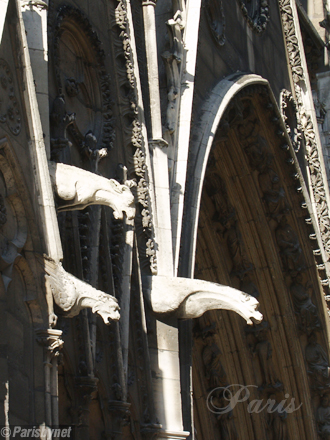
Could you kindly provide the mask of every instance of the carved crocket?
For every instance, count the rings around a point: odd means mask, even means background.
[[[258,301],[253,297],[232,287],[196,279],[166,277],[160,276],[147,276],[143,278],[143,288],[145,296],[154,313],[159,314],[164,314],[173,313],[178,319],[188,319],[200,317],[207,311],[217,309],[232,310],[244,318],[248,324],[253,324],[252,318],[257,323],[262,321],[263,317],[261,313],[257,311]]]
[[[60,200],[58,211],[77,210],[81,210],[90,205],[103,205],[111,207],[114,211],[113,214],[116,219],[122,219],[124,211],[129,219],[133,219],[135,215],[134,197],[130,190],[130,186],[120,184],[115,180],[106,178],[79,168],[61,163],[49,162],[49,170],[53,187]]]
[[[72,317],[78,315],[81,310],[85,308],[91,308],[93,313],[98,313],[102,318],[105,324],[110,324],[111,321],[117,321],[120,319],[119,306],[116,298],[99,290],[84,282],[64,270],[61,263],[57,263],[47,256],[37,256],[39,263],[42,265],[51,288],[54,300],[57,305],[66,317]]]

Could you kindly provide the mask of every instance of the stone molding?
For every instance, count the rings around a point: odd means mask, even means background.
[[[54,329],[36,329],[36,338],[38,343],[42,346],[53,356],[59,356],[59,353],[63,346],[64,342],[61,338],[62,334],[62,330]]]
[[[23,10],[29,9],[31,10],[35,9],[40,10],[48,10],[48,5],[45,1],[39,0],[21,0],[21,6]]]
[[[313,120],[310,114],[306,109],[303,100],[300,82],[306,82],[299,46],[297,33],[294,21],[294,13],[291,4],[291,0],[282,0],[279,2],[282,22],[291,73],[294,85],[294,89],[302,130],[305,137],[307,158],[311,179],[311,183],[314,199],[316,203],[316,211],[323,244],[329,260],[330,250],[330,222],[327,192],[326,189],[327,181],[326,181],[321,158],[317,142]]]
[[[175,432],[165,430],[167,431],[159,431],[156,436],[157,439],[180,440],[185,440],[190,434],[190,432],[184,431]]]
[[[154,6],[155,8],[157,1],[158,0],[142,0],[142,6]]]

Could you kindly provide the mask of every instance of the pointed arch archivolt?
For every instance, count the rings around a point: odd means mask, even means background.
[[[266,414],[250,416],[246,409],[249,401],[234,409],[235,428],[227,419],[219,418],[208,411],[206,404],[208,394],[215,386],[234,383],[255,386],[250,399],[261,399],[265,401],[273,395],[279,403],[287,395],[303,405],[299,412],[281,421],[284,434],[277,438],[317,438],[317,425],[310,414],[316,417],[329,384],[318,377],[311,364],[311,353],[322,352],[326,358],[325,362],[329,367],[328,350],[328,320],[324,295],[328,294],[327,276],[325,268],[326,259],[316,221],[313,216],[308,193],[295,152],[267,81],[253,75],[239,77],[236,85],[227,80],[219,86],[217,96],[204,114],[204,128],[197,143],[192,147],[189,193],[186,197],[186,218],[190,221],[183,236],[181,276],[192,276],[196,265],[195,277],[236,287],[258,297],[265,322],[248,330],[240,319],[225,311],[207,313],[195,323],[195,342],[193,351],[195,411],[199,438],[213,438],[218,430],[223,437],[225,430],[232,430],[233,439],[238,432],[238,438],[266,438],[277,422]],[[198,423],[207,419],[209,423]]]
[[[190,163],[194,164],[188,171],[187,184],[187,190],[185,198],[185,207],[182,239],[181,264],[180,270],[184,272],[180,276],[193,276],[194,259],[196,248],[196,237],[198,221],[198,216],[201,198],[203,183],[208,159],[216,131],[221,119],[229,104],[236,94],[246,87],[255,84],[267,85],[269,82],[258,75],[253,74],[249,75],[236,74],[228,77],[218,83],[211,93],[201,112],[201,118],[194,126],[191,138],[193,140],[190,150]]]

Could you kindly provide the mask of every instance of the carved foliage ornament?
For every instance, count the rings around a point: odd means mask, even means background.
[[[237,0],[240,6],[243,14],[252,30],[257,33],[260,33],[266,29],[267,23],[269,20],[269,0]]]
[[[303,103],[299,82],[304,80],[304,75],[296,32],[294,23],[293,12],[291,5],[290,0],[280,0],[279,4],[281,13],[282,24],[284,32],[291,71],[292,75],[302,131],[304,135],[306,146],[306,152],[311,178],[314,199],[316,203],[318,221],[324,248],[329,257],[330,254],[330,220],[325,187],[326,182],[324,181],[320,157],[317,145],[314,126],[310,115],[307,113]]]
[[[127,151],[129,170],[129,178],[135,178],[137,182],[136,190],[139,207],[139,211],[136,217],[136,229],[139,243],[144,242],[143,249],[139,248],[142,259],[141,266],[143,270],[146,262],[149,270],[152,274],[157,274],[157,269],[156,250],[157,246],[154,240],[154,235],[148,183],[148,172],[145,157],[145,148],[143,143],[142,128],[138,115],[138,103],[136,81],[134,73],[132,50],[130,45],[129,30],[127,19],[127,9],[125,0],[118,0],[118,4],[115,11],[115,21],[119,32],[114,35],[115,45],[115,54],[118,67],[117,71],[120,76],[119,80],[122,85],[123,92],[121,100],[122,113],[126,116],[125,137],[125,147]]]
[[[282,89],[280,97],[280,103],[282,116],[285,122],[287,131],[290,137],[293,146],[296,153],[300,150],[302,138],[302,132],[301,134],[302,127],[300,121],[299,113],[297,104],[292,95],[288,90]]]
[[[10,68],[8,64],[4,59],[0,59],[0,123],[6,123],[11,132],[15,135],[19,134],[21,130],[21,117],[18,102],[15,96],[13,76],[11,72]]]

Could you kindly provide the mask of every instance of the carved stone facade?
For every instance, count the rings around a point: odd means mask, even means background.
[[[0,428],[28,425],[40,429],[69,428],[74,439],[252,440],[327,439],[330,433],[329,284],[330,233],[328,173],[326,137],[327,107],[321,85],[329,70],[323,48],[328,47],[329,7],[322,5],[321,27],[315,30],[308,17],[313,5],[289,0],[238,0],[234,3],[218,0],[129,0],[36,1],[4,0],[0,2],[0,314],[2,337],[0,348]]]

